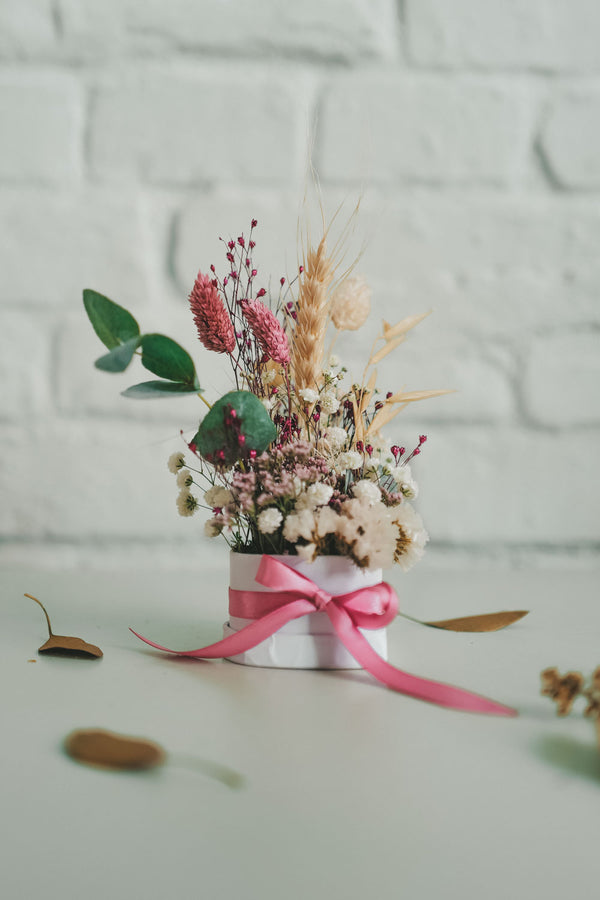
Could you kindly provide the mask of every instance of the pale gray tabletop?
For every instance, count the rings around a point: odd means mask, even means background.
[[[394,896],[422,900],[592,897],[600,875],[600,760],[593,726],[579,715],[556,719],[553,703],[539,695],[539,671],[551,665],[590,672],[600,661],[600,614],[596,573],[519,572],[465,573],[421,570],[393,577],[405,612],[426,619],[512,608],[531,608],[531,615],[505,631],[489,634],[452,634],[398,619],[390,629],[390,661],[410,672],[458,684],[519,708],[518,719],[494,718],[450,711],[399,695],[379,686],[365,673],[254,669],[223,662],[203,662],[163,656],[138,642],[127,630],[129,624],[157,640],[183,649],[219,639],[225,614],[226,573],[217,569],[206,574],[5,571],[2,578],[0,678],[3,687],[1,893],[4,900],[44,898],[163,898],[180,892],[197,897],[292,900]],[[135,774],[107,772],[78,765],[61,752],[62,740],[73,728],[95,726],[152,738],[165,746],[171,759],[163,769]],[[104,648],[101,661],[39,657],[35,651],[45,638],[42,610],[21,596],[27,590],[45,601],[57,633],[75,634]],[[243,787],[233,788],[220,781],[217,763],[243,775]]]

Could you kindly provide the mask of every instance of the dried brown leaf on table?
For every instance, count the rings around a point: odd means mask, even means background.
[[[49,634],[49,638],[38,650],[39,653],[48,653],[56,655],[63,655],[84,658],[100,658],[104,655],[99,647],[88,643],[81,638],[70,636],[57,635],[53,634],[49,617],[47,612],[44,606],[39,599],[25,592],[24,596],[35,601],[42,609],[45,615],[48,627]]]
[[[139,770],[152,768],[164,764],[167,754],[159,744],[141,737],[132,737],[101,729],[79,729],[70,733],[65,740],[64,749],[69,756],[82,764],[118,770]]]
[[[414,620],[431,627],[459,632],[490,632],[500,630],[523,618],[529,612],[522,610],[515,611],[504,611],[493,613],[454,618],[445,620],[431,621]]]

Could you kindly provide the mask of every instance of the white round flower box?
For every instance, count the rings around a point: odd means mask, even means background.
[[[317,669],[341,669],[362,668],[337,637],[326,611],[316,611],[291,621],[261,643],[247,651],[227,658],[233,662],[244,665],[267,667]],[[380,583],[382,579],[382,570],[359,569],[349,558],[338,556],[320,556],[310,564],[294,555],[272,555],[276,559],[310,579],[325,591],[334,596],[343,594]],[[235,590],[273,593],[273,590],[256,582],[255,577],[262,558],[260,554],[247,554],[231,552],[230,557],[230,587]],[[373,648],[383,659],[387,659],[386,627],[373,630],[359,629]],[[224,626],[224,638],[240,630],[254,620],[230,616],[229,620]]]

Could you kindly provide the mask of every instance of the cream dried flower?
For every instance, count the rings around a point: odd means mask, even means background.
[[[322,412],[329,414],[335,413],[339,410],[340,402],[332,392],[325,392],[320,398],[319,402]]]
[[[325,506],[329,501],[333,493],[333,488],[329,485],[317,482],[309,485],[305,492],[300,495],[296,504],[296,510],[307,509],[315,510],[318,507]]]
[[[233,497],[231,491],[218,485],[215,485],[208,490],[204,495],[205,502],[212,508],[222,508],[228,505],[232,501]]]
[[[220,520],[216,518],[211,519],[206,521],[204,525],[204,532],[206,536],[211,538],[216,537],[220,535],[223,529],[223,524]]]
[[[370,505],[381,502],[381,493],[379,488],[374,482],[364,479],[355,483],[352,488],[353,494],[360,502]]]
[[[332,295],[331,304],[331,316],[334,326],[339,330],[357,330],[364,324],[369,315],[371,302],[371,291],[365,279],[358,274],[347,278],[339,285]]]
[[[178,495],[176,503],[180,515],[184,517],[190,517],[197,511],[199,504],[197,499],[188,489],[183,489]]]
[[[299,558],[306,562],[311,563],[314,561],[317,549],[317,545],[311,542],[305,545],[297,545],[296,552]]]
[[[171,454],[168,460],[167,464],[168,468],[171,473],[176,474],[185,466],[185,460],[183,454],[179,451]]]
[[[394,559],[406,573],[424,554],[424,549],[429,537],[423,526],[422,519],[408,502],[403,502],[398,506],[393,508],[393,523],[397,527],[396,548]]]
[[[264,534],[272,534],[278,529],[283,519],[283,515],[279,509],[275,507],[270,507],[265,509],[258,515],[257,520],[258,530]]]
[[[327,428],[324,434],[324,438],[332,450],[339,450],[344,446],[348,439],[348,434],[345,429],[338,426],[332,426]]]
[[[299,390],[299,396],[307,403],[311,404],[316,403],[319,397],[318,392],[311,388],[306,388]]]
[[[192,485],[193,481],[193,476],[191,472],[186,468],[181,468],[177,474],[176,482],[179,488],[188,488]]]

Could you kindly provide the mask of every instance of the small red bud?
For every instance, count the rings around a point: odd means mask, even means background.
[[[257,451],[255,449],[251,449],[249,452],[249,455],[251,459],[255,459],[257,455]]]
[[[258,223],[257,219],[253,218],[251,222],[251,227],[253,228],[257,226],[258,224]]]
[[[258,298],[265,296],[266,292],[267,291],[263,288],[262,288],[258,291],[257,296]]]
[[[280,279],[280,284],[282,287],[285,283],[285,279],[286,278],[282,277]]]

